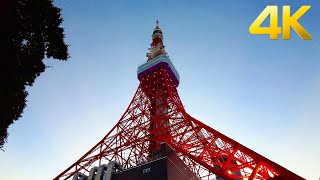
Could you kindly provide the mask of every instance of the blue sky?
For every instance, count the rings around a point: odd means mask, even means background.
[[[50,66],[37,80],[33,87],[29,88],[28,102],[22,118],[9,128],[10,135],[4,152],[0,152],[0,173],[3,180],[31,179],[36,180],[51,179],[68,167],[101,139],[115,125],[128,105],[139,83],[136,74],[137,66],[147,60],[145,56],[151,40],[151,35],[157,18],[163,31],[166,50],[180,74],[179,94],[188,112],[194,117],[246,146],[309,180],[320,178],[319,162],[320,158],[320,54],[320,0],[301,1],[284,0],[256,1],[251,0],[181,1],[140,1],[56,0],[55,4],[62,8],[63,25],[66,33],[66,41],[70,46],[70,59],[66,63],[48,59],[45,63]],[[268,4],[277,5],[291,5],[292,11],[296,11],[302,4],[313,6],[299,21],[314,38],[310,41],[304,41],[291,29],[291,40],[285,42],[280,35],[278,41],[270,41],[268,35],[251,35],[248,31],[249,26]]]

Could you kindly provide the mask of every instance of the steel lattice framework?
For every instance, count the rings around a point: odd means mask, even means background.
[[[139,78],[140,82],[139,86],[131,102],[121,118],[105,137],[77,161],[56,177],[53,179],[71,179],[76,172],[89,173],[91,167],[112,161],[116,161],[121,164],[124,168],[130,168],[154,159],[152,155],[154,151],[158,149],[161,143],[167,143],[193,172],[203,179],[211,179],[216,176],[220,177],[226,180],[238,178],[249,179],[282,179],[299,180],[303,178],[246,147],[190,116],[185,110],[177,91],[177,79],[174,78],[167,63],[160,63],[151,70]],[[157,53],[165,56],[164,49],[161,53]],[[153,37],[153,42],[157,41],[157,37]]]

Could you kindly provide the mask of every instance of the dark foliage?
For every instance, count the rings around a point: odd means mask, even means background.
[[[32,86],[35,80],[41,73],[45,71],[46,66],[43,61],[45,57],[63,60],[68,60],[68,47],[64,41],[64,31],[60,26],[63,20],[60,13],[60,9],[56,7],[52,4],[52,0],[3,0],[0,4],[0,21],[1,25],[0,36],[0,120],[0,149],[3,149],[3,146],[7,139],[8,135],[8,127],[15,121],[20,118],[23,111],[26,105],[26,98],[28,94],[26,90],[26,86]]]

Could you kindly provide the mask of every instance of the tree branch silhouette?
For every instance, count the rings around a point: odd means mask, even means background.
[[[26,86],[32,86],[38,76],[47,69],[43,61],[46,57],[61,60],[67,60],[69,56],[68,53],[68,46],[64,41],[64,30],[60,26],[63,20],[61,16],[61,9],[54,6],[52,0],[3,0],[0,4],[0,21],[1,25],[0,42],[0,78],[1,82],[0,87],[0,149],[3,150],[3,146],[7,142],[8,132],[8,127],[13,123],[20,118],[26,105],[26,98],[28,94],[26,90]]]

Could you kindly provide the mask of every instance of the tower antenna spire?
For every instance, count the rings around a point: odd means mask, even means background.
[[[156,26],[153,31],[152,38],[152,43],[150,45],[152,46],[149,48],[149,52],[147,52],[146,56],[148,60],[146,61],[149,61],[156,57],[160,55],[164,55],[167,56],[167,54],[165,50],[165,47],[163,43],[163,35],[162,31],[159,26],[159,22],[157,18],[156,25]]]

